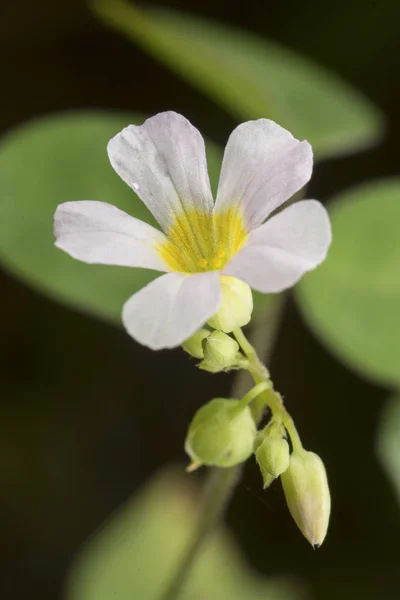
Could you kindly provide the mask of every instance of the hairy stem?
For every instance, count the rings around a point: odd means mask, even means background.
[[[256,385],[262,385],[262,382],[269,381],[271,385],[264,389],[255,399],[252,404],[252,411],[255,422],[259,421],[266,407],[270,409],[274,419],[281,421],[285,427],[290,437],[294,450],[298,451],[302,449],[302,443],[292,418],[286,409],[282,401],[280,394],[275,391],[269,378],[269,374],[266,368],[260,360],[255,349],[247,339],[241,329],[238,329],[233,332],[246,357],[246,361],[243,361],[243,368],[246,368],[251,374]]]

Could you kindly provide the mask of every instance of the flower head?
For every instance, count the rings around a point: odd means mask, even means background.
[[[87,262],[153,269],[166,273],[132,296],[124,305],[122,317],[127,330],[137,341],[154,349],[169,348],[180,345],[218,312],[221,304],[221,276],[235,278],[264,293],[279,292],[295,284],[303,274],[324,260],[331,238],[329,218],[323,206],[315,200],[297,202],[264,222],[272,213],[308,182],[312,171],[312,150],[307,141],[299,142],[287,131],[272,121],[264,119],[243,123],[233,131],[226,146],[216,201],[213,201],[208,175],[204,142],[200,133],[182,115],[166,111],[148,119],[140,126],[130,125],[109,141],[108,150],[110,161],[117,173],[136,193],[158,221],[161,231],[123,212],[109,204],[96,201],[67,202],[58,207],[55,216],[56,246],[78,259]]]

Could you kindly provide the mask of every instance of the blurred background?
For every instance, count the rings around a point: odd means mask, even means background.
[[[183,449],[186,427],[197,408],[211,397],[230,395],[232,376],[201,373],[181,350],[155,353],[134,343],[117,324],[47,296],[19,266],[15,268],[0,240],[5,267],[1,275],[2,307],[0,324],[3,355],[0,364],[0,473],[3,490],[0,499],[1,598],[15,600],[25,598],[53,600],[63,597],[67,572],[85,541],[118,508],[125,505],[159,471],[175,462],[179,471],[162,475],[164,489],[185,490],[189,513],[195,509],[179,473],[186,460]],[[239,546],[242,564],[259,582],[284,581],[264,593],[236,590],[237,598],[375,599],[395,597],[400,585],[398,569],[399,503],[394,484],[377,455],[377,437],[382,411],[400,376],[381,377],[346,360],[312,322],[311,329],[292,293],[286,299],[283,317],[269,365],[277,388],[283,393],[306,447],[323,456],[329,474],[333,506],[330,529],[323,548],[313,552],[295,526],[287,510],[279,481],[264,493],[256,465],[250,460],[226,515],[232,536],[226,544]],[[169,108],[182,113],[211,141],[223,148],[230,132],[241,119],[205,91],[194,87],[116,29],[110,28],[81,0],[15,0],[2,6],[0,56],[2,79],[0,126],[5,140],[28,121],[78,109],[102,109],[148,116]],[[235,4],[217,0],[159,0],[158,5],[247,30],[269,41],[276,42],[338,74],[371,101],[386,118],[386,135],[358,154],[337,155],[318,162],[307,195],[325,202],[350,186],[398,174],[399,110],[399,3],[395,0],[339,0],[335,3],[253,0]],[[41,202],[42,182],[31,178],[30,154],[24,154],[24,168],[16,171],[32,213],[21,211],[20,220],[25,225]],[[168,553],[168,537],[173,538],[174,530],[162,535],[162,526],[147,550]],[[70,184],[68,168],[58,163],[60,198]],[[232,598],[212,587],[184,598]],[[169,494],[156,487],[159,512],[168,507]],[[115,594],[115,598],[156,599],[131,587],[132,595]],[[389,278],[399,293],[400,260]],[[0,186],[8,181],[9,161],[0,167]],[[384,325],[393,337],[400,338],[399,322]],[[24,232],[12,233],[19,248],[25,244]],[[107,200],[94,182],[92,199]],[[145,516],[137,521],[140,534],[145,536]],[[371,311],[378,321],[384,311],[378,306]],[[74,158],[79,166],[81,148],[77,142]],[[29,146],[33,161],[42,149]],[[2,230],[13,228],[3,215]],[[183,515],[176,515],[176,528],[182,527]],[[97,598],[79,591],[74,598]],[[373,255],[376,239],[372,235],[369,250]],[[12,197],[6,184],[3,200]],[[62,157],[55,139],[53,152]],[[51,222],[40,223],[51,232]]]

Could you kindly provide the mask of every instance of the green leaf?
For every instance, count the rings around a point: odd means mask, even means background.
[[[110,600],[114,598],[121,600],[159,600],[181,560],[187,544],[193,534],[197,516],[198,496],[188,485],[187,477],[169,471],[160,475],[134,498],[126,503],[85,546],[73,565],[67,585],[66,600]],[[283,582],[272,582],[251,573],[231,538],[225,531],[219,530],[212,534],[201,553],[180,596],[181,600],[196,600],[202,598],[225,600],[241,600],[248,598],[254,600],[292,600],[297,597],[292,588]]]
[[[383,119],[381,115],[364,96],[331,72],[289,50],[251,34],[199,18],[155,8],[142,10],[124,0],[92,0],[93,9],[103,21],[127,36],[201,90],[208,94],[240,120],[268,117],[290,130],[296,137],[309,140],[318,158],[342,154],[359,150],[375,142],[382,135]]]
[[[393,484],[400,502],[400,396],[396,395],[389,399],[383,410],[378,432],[377,447],[377,452],[383,467]]]
[[[399,387],[400,379],[400,253],[399,233],[400,213],[400,178],[363,184],[338,196],[330,205],[333,234],[333,243],[326,260],[317,270],[306,275],[297,287],[297,297],[307,320],[325,343],[344,361],[362,374],[379,382]]]
[[[130,296],[159,274],[153,271],[101,265],[89,265],[73,259],[53,245],[53,216],[58,203],[74,200],[101,200],[115,205],[138,218],[155,224],[153,217],[134,193],[118,176],[109,164],[106,149],[108,140],[129,123],[141,123],[144,118],[129,114],[119,114],[94,111],[65,114],[38,120],[14,130],[0,143],[0,188],[2,200],[0,204],[0,259],[6,268],[24,281],[53,298],[95,315],[120,322],[121,307]],[[207,143],[210,176],[213,182],[217,181],[222,155],[215,145]]]

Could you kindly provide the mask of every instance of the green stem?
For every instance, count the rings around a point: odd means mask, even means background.
[[[270,409],[274,418],[281,421],[289,434],[292,444],[294,450],[298,451],[303,448],[301,440],[291,416],[286,409],[279,394],[271,387],[263,394],[263,398]]]
[[[281,319],[284,305],[284,295],[278,295],[276,296],[270,296],[267,308],[256,314],[252,322],[251,329],[251,334],[252,346],[265,363],[268,363]],[[242,371],[234,382],[232,397],[241,398],[252,385],[252,377],[248,371]]]
[[[269,381],[262,381],[253,387],[240,401],[235,410],[241,411],[257,398],[261,393],[268,389],[271,385]]]
[[[253,403],[252,410],[256,421],[260,418],[266,405],[271,411],[274,418],[282,421],[290,437],[294,450],[298,451],[302,449],[302,443],[292,418],[285,408],[281,397],[273,388],[272,383],[258,397]],[[246,367],[251,374],[255,383],[260,384],[264,381],[269,381],[269,373],[258,357],[257,353],[245,336],[241,329],[238,329],[233,332],[235,337],[242,349],[248,361]]]

